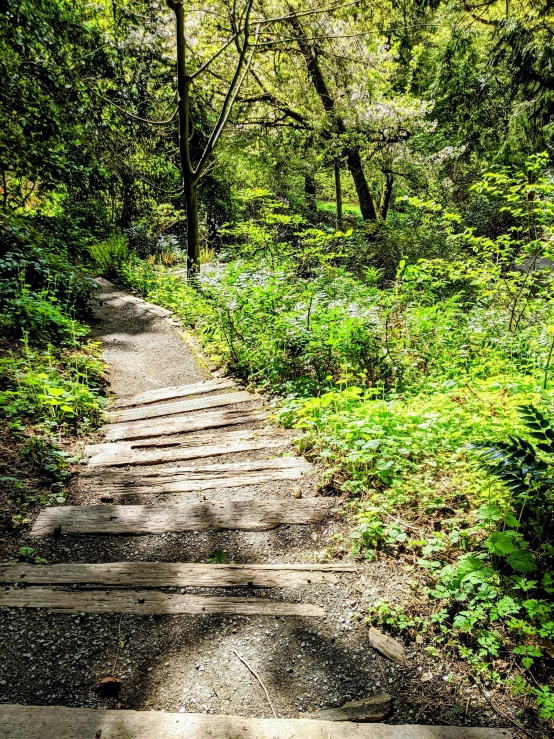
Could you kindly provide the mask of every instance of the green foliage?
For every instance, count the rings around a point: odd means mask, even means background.
[[[0,359],[0,399],[2,406],[2,414],[14,430],[20,428],[22,423],[31,420],[34,424],[40,423],[42,428],[54,430],[61,426],[86,425],[93,427],[98,422],[102,405],[97,393],[101,388],[100,376],[102,371],[102,363],[98,360],[99,346],[91,343],[79,350],[58,354],[50,347],[45,351],[33,351],[26,342],[22,354],[13,353]]]
[[[552,446],[550,370],[552,308],[550,276],[529,268],[528,255],[549,254],[552,194],[541,157],[530,158],[522,174],[505,170],[490,171],[475,189],[507,217],[494,237],[480,235],[457,214],[446,214],[436,203],[419,206],[440,233],[444,250],[423,261],[399,260],[395,282],[386,284],[375,267],[360,276],[352,275],[345,257],[349,237],[311,228],[260,190],[245,194],[242,206],[251,219],[224,229],[229,242],[225,262],[203,272],[194,288],[163,268],[134,260],[123,267],[125,280],[144,295],[177,311],[193,326],[209,351],[245,378],[287,396],[277,413],[282,423],[303,430],[299,448],[324,465],[324,485],[344,493],[353,520],[351,555],[373,560],[387,553],[412,559],[426,584],[420,612],[386,604],[371,613],[371,619],[412,636],[424,635],[430,649],[440,649],[464,659],[484,679],[501,682],[508,676],[501,664],[517,663],[527,694],[535,695],[530,675],[537,679],[546,659],[542,640],[551,639],[554,631],[552,557]],[[543,717],[548,718],[550,692],[535,694]],[[481,455],[482,466],[475,465],[475,450]]]
[[[35,564],[40,564],[47,563],[47,560],[38,556],[34,556],[36,551],[33,547],[23,546],[19,548],[18,552],[20,560],[24,562],[31,562]]]
[[[46,191],[59,182],[62,177],[83,177],[95,164],[89,147],[95,123],[93,114],[94,106],[88,95],[86,86],[80,78],[94,73],[107,58],[102,30],[92,19],[95,13],[91,5],[85,2],[69,2],[53,0],[4,0],[0,19],[0,69],[4,83],[0,92],[0,166],[4,207],[21,208],[40,191]]]
[[[103,276],[111,278],[117,277],[121,270],[122,266],[127,259],[128,255],[127,239],[121,234],[113,233],[104,241],[92,244],[89,248],[89,254],[96,268]]]
[[[50,233],[37,218],[2,214],[0,218],[0,331],[11,338],[20,338],[25,332],[32,341],[46,342],[54,338],[57,344],[75,346],[89,331],[76,318],[85,315],[91,294],[96,285],[73,265],[68,250],[58,237]]]
[[[215,549],[217,550],[212,551],[206,559],[207,564],[224,564],[227,560],[227,556],[224,550]]]

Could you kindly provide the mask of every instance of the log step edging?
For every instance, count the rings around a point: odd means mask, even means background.
[[[104,416],[109,423],[117,423],[169,416],[207,409],[242,403],[260,399],[260,395],[244,391],[237,392],[175,402],[155,404],[126,410],[109,411]]]
[[[355,566],[346,564],[302,564],[260,565],[254,564],[234,565],[191,563],[137,562],[118,562],[114,563],[29,564],[21,563],[0,564],[0,584],[22,583],[28,585],[87,585],[114,587],[142,587],[153,588],[176,587],[287,587],[323,583],[336,583],[336,574],[356,572]]]
[[[110,404],[110,408],[117,409],[129,408],[133,406],[144,405],[190,396],[199,395],[220,390],[225,390],[233,388],[237,388],[237,384],[232,380],[228,378],[209,379],[202,382],[153,389],[115,400]]]
[[[282,525],[307,525],[322,521],[337,504],[337,499],[329,497],[300,499],[268,500],[207,501],[200,503],[156,505],[102,505],[49,507],[42,510],[30,532],[31,536],[64,535],[104,534],[127,535],[174,533],[189,531],[241,530],[248,531],[267,531]]]
[[[266,419],[267,413],[258,410],[225,409],[206,413],[192,413],[170,417],[149,419],[124,423],[109,424],[103,427],[106,441],[120,441],[133,440],[137,442],[141,440],[145,441],[149,445],[158,443],[153,440],[163,436],[166,441],[171,441],[175,434],[186,434],[211,429],[262,421]]]
[[[186,615],[225,614],[271,616],[325,617],[325,611],[317,605],[270,600],[260,597],[221,597],[167,593],[154,590],[131,591],[127,590],[86,590],[78,591],[64,588],[31,586],[31,587],[6,587],[0,590],[0,607],[24,609],[26,608],[43,609],[53,612],[62,613],[106,614],[111,613],[143,615]]]
[[[314,739],[512,739],[514,733],[506,729],[439,726],[371,724],[361,724],[310,719],[264,719],[212,714],[172,713],[159,711],[101,710],[78,708],[8,705],[0,705],[0,736],[11,739],[73,739],[99,736],[103,739],[196,739]]]

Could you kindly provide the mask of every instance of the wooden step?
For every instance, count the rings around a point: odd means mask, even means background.
[[[187,435],[180,445],[167,448],[157,448],[136,450],[127,442],[106,443],[87,447],[86,453],[91,455],[88,460],[88,467],[97,467],[159,464],[169,462],[189,460],[239,452],[273,448],[287,444],[287,434],[278,431],[250,430],[249,429],[218,432],[213,432],[199,436]]]
[[[232,380],[228,378],[218,378],[197,383],[159,388],[147,391],[130,396],[117,399],[111,403],[111,408],[128,408],[134,406],[142,405],[171,400],[179,398],[234,388],[236,387],[236,383]]]
[[[274,500],[247,500],[165,505],[102,505],[49,507],[41,511],[31,532],[32,536],[48,536],[61,529],[61,534],[158,534],[169,532],[231,530],[264,531],[288,524],[302,525],[315,523],[324,519],[337,503],[336,498],[317,498]]]
[[[241,587],[250,586],[266,588],[296,586],[317,583],[336,582],[336,573],[357,571],[354,565],[338,564],[316,565],[308,564],[260,565],[226,565],[194,563],[134,562],[119,563],[77,564],[0,564],[0,583],[21,583],[31,585],[85,584],[118,587],[143,587],[150,588],[173,587]]]
[[[154,419],[107,425],[103,427],[106,440],[112,441],[129,440],[146,440],[159,437],[167,437],[174,434],[187,434],[209,429],[263,421],[267,414],[261,411],[234,409],[201,414],[190,414],[159,419]]]
[[[116,423],[175,415],[212,408],[252,401],[261,398],[257,394],[241,391],[232,393],[217,395],[188,400],[150,405],[129,409],[109,412],[105,414],[106,420],[111,423]]]
[[[506,729],[441,726],[369,724],[302,719],[263,719],[209,714],[171,713],[159,711],[101,710],[79,708],[9,705],[0,705],[0,736],[11,739],[92,739],[97,736],[103,739],[239,739],[335,739],[512,739],[513,733]]]
[[[92,469],[82,474],[80,479],[84,480],[93,491],[96,489],[104,495],[113,496],[135,494],[152,494],[179,493],[241,487],[263,484],[283,480],[297,480],[313,471],[313,467],[302,458],[284,457],[279,459],[226,464],[214,464],[208,467],[179,467],[167,469],[160,469],[143,467],[139,470],[121,471]]]
[[[149,590],[140,591],[118,590],[109,591],[101,590],[78,591],[69,589],[29,586],[31,587],[5,587],[0,590],[0,607],[23,608],[41,608],[62,613],[114,613],[155,615],[168,614],[173,615],[228,614],[312,617],[323,617],[326,613],[318,606],[308,604],[273,601],[259,597],[221,597],[175,594]]]

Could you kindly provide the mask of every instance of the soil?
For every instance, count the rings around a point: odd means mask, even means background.
[[[512,720],[522,721],[521,703],[497,699],[469,683],[463,663],[449,663],[428,654],[421,644],[407,645],[407,667],[400,667],[379,654],[369,644],[363,617],[369,606],[385,598],[393,603],[417,602],[422,593],[410,561],[384,559],[378,562],[356,561],[357,573],[338,575],[337,583],[293,588],[216,590],[186,588],[186,592],[245,596],[319,604],[328,614],[322,619],[282,617],[69,615],[11,609],[0,611],[1,654],[0,669],[0,702],[40,705],[201,712],[267,717],[272,715],[263,689],[233,651],[238,651],[264,682],[279,717],[295,717],[385,692],[394,697],[390,723],[428,723],[479,726],[510,726]],[[347,550],[349,524],[341,514],[319,525],[282,527],[270,532],[219,532],[172,534],[156,536],[97,536],[36,540],[23,535],[17,545],[34,545],[37,555],[51,562],[181,561],[205,562],[216,549],[224,552],[226,563],[257,563],[353,561]],[[177,329],[169,320],[128,299],[129,295],[104,282],[93,320],[94,331],[102,339],[112,392],[121,397],[153,388],[199,381],[211,375],[197,361]],[[300,485],[295,481],[186,495],[186,500],[273,497],[316,496],[316,478],[310,476]],[[77,480],[67,501],[73,504],[97,502],[96,494]],[[108,675],[122,680],[118,698],[103,698],[96,687]],[[263,452],[220,456],[217,461],[233,462],[269,456]],[[275,454],[294,453],[291,431]],[[182,500],[183,495],[164,496],[166,502]],[[149,502],[147,497],[121,502]],[[539,737],[541,732],[530,730],[528,735]]]

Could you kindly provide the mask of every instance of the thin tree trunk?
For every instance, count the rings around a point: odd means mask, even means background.
[[[390,172],[385,172],[386,180],[384,188],[382,194],[380,208],[380,216],[381,220],[386,220],[391,200],[394,181],[394,175]]]
[[[200,253],[197,194],[198,190],[198,180],[192,164],[190,146],[191,119],[190,114],[190,78],[187,73],[186,62],[186,48],[184,26],[184,8],[181,0],[172,4],[176,19],[177,63],[178,106],[179,128],[179,148],[184,190],[187,220],[187,276],[191,277],[198,273],[200,268]]]
[[[308,210],[311,215],[315,214],[317,208],[316,197],[316,183],[312,173],[310,172],[305,174],[304,184],[305,198],[306,202],[306,206]]]
[[[124,171],[122,171],[120,175],[122,186],[122,207],[119,222],[119,226],[124,230],[130,228],[133,218],[134,212],[134,208],[132,188],[133,180],[131,176]]]
[[[185,198],[186,204],[187,226],[187,277],[191,277],[199,273],[200,267],[200,250],[199,227],[198,204],[198,189],[196,181],[185,184]]]
[[[335,181],[336,203],[336,214],[337,230],[342,229],[343,208],[342,191],[341,172],[339,163],[335,161],[334,164],[334,177]]]
[[[355,150],[348,153],[347,160],[348,168],[353,178],[360,206],[362,216],[365,221],[377,221],[377,214],[374,202],[363,169],[360,154]]]

